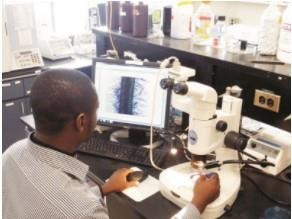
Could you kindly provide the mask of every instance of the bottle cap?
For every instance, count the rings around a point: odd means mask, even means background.
[[[240,43],[240,49],[241,51],[245,51],[247,48],[247,41],[243,40],[241,40]]]
[[[218,21],[225,21],[226,19],[226,17],[224,16],[219,16],[217,17]]]

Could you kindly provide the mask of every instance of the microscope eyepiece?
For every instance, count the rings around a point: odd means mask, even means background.
[[[179,83],[174,84],[173,90],[176,94],[180,94],[183,95],[187,94],[188,90],[188,87],[186,83],[181,82]]]

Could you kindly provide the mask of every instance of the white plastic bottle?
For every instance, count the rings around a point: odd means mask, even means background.
[[[171,28],[171,32],[170,35],[172,38],[181,39],[189,39],[191,36],[191,19],[193,11],[193,7],[191,2],[185,2],[179,2],[175,4],[172,8]]]
[[[285,11],[284,10],[282,21],[280,33],[279,42],[278,46],[277,57],[279,60],[288,64],[291,64],[291,58],[292,60],[291,53],[292,51],[291,46],[292,48],[291,42],[292,44],[291,37],[292,15],[292,4],[289,4]]]
[[[276,55],[278,42],[279,35],[281,22],[281,14],[276,4],[275,4],[273,0],[270,5],[268,7],[263,13],[261,17],[259,32],[258,47],[259,53],[265,55]]]
[[[212,41],[211,30],[214,24],[214,14],[209,4],[209,1],[202,1],[201,5],[199,7],[193,17],[192,28],[192,35],[193,41],[195,44],[204,45],[211,45]]]

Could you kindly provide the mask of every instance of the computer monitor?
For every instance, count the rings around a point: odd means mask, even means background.
[[[147,129],[151,126],[157,129],[166,129],[168,122],[168,118],[170,99],[170,92],[161,88],[160,83],[161,79],[169,77],[167,69],[159,68],[159,64],[149,62],[137,63],[132,61],[105,59],[94,59],[93,68],[94,73],[93,76],[94,83],[99,97],[100,104],[97,113],[98,123],[103,125],[124,127],[132,129]]]

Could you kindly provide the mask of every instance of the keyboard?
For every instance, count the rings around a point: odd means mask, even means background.
[[[90,140],[82,144],[78,147],[77,152],[113,159],[131,163],[146,166],[152,166],[150,161],[149,154],[149,149],[137,146],[133,146],[128,144],[114,142],[107,140],[105,140],[95,136],[92,136]],[[153,160],[156,165],[161,165],[168,153],[167,151],[159,149],[153,149]]]

